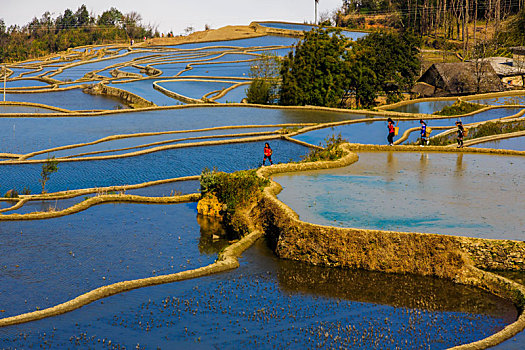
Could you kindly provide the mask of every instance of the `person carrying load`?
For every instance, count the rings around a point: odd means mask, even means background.
[[[457,132],[457,141],[458,145],[457,148],[462,148],[463,146],[463,140],[465,132],[465,130],[463,126],[461,121],[456,121],[456,125],[458,129]]]
[[[387,125],[389,134],[388,132],[387,140],[389,144],[389,146],[393,146],[393,139],[396,134],[396,128],[392,119],[390,117],[386,120],[388,121],[388,125]]]
[[[265,143],[264,150],[263,167],[265,164],[267,158],[272,166],[273,164],[271,157],[273,153],[273,152],[268,143]]]
[[[432,130],[429,126],[428,128],[426,122],[421,119],[420,121],[421,127],[420,134],[421,132],[421,142],[420,146],[426,145],[425,144],[425,142],[428,146],[429,142],[428,137],[429,137]]]

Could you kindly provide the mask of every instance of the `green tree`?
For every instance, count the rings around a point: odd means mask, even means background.
[[[275,102],[278,96],[278,89],[280,69],[281,66],[280,57],[275,54],[269,53],[267,54],[263,54],[255,63],[251,65],[249,75],[253,80],[246,92],[247,94],[247,99],[249,103],[260,104],[271,104]]]
[[[122,20],[123,15],[122,14],[119,10],[111,6],[110,10],[105,11],[99,16],[97,21],[97,25],[104,26],[117,26]]]
[[[350,53],[347,59],[347,69],[346,94],[354,97],[356,107],[363,107],[367,108],[375,105],[375,100],[377,96],[377,77],[372,68],[374,66],[373,62],[373,58],[370,52],[372,50],[363,50],[359,51],[355,50]]]
[[[51,174],[57,172],[58,170],[58,162],[56,161],[54,156],[50,158],[49,157],[47,158],[45,163],[42,164],[41,179],[38,181],[41,183],[42,187],[42,193],[46,193],[45,186],[50,177]]]
[[[284,59],[281,71],[282,83],[280,93],[280,104],[285,105],[302,105],[335,106],[340,105],[345,93],[345,76],[346,68],[345,59],[349,42],[338,29],[319,27],[305,33],[305,37],[288,56]]]
[[[357,41],[351,51],[358,52],[366,52],[366,59],[368,68],[372,70],[376,76],[376,90],[385,92],[388,99],[393,99],[402,91],[406,91],[410,90],[419,73],[420,63],[418,53],[419,40],[412,33],[405,32],[401,34],[394,32],[373,32]]]

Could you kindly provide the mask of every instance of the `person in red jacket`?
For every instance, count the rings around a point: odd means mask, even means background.
[[[271,156],[273,152],[268,143],[265,143],[264,150],[263,167],[265,164],[267,158],[272,166],[273,164],[271,157]]]
[[[389,145],[389,146],[393,146],[393,139],[395,135],[394,122],[391,118],[388,118],[388,134],[387,138]]]

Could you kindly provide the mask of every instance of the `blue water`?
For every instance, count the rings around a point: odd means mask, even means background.
[[[30,77],[34,77],[44,75],[55,71],[59,69],[60,67],[60,65],[51,65],[47,66],[44,66],[42,70],[33,70],[33,72],[28,74],[24,74],[23,77],[25,78]]]
[[[515,105],[525,105],[525,95],[521,95],[523,96],[506,96],[488,99],[470,100],[469,101],[469,102],[482,104],[493,105],[506,105],[510,104]]]
[[[126,83],[118,84],[111,84],[110,86],[114,87],[131,92],[145,99],[154,103],[158,106],[170,106],[174,105],[183,104],[181,102],[164,94],[161,92],[153,88],[153,83],[156,79],[145,79]]]
[[[213,91],[219,90],[223,90],[232,86],[234,83],[221,82],[213,81],[182,81],[175,81],[158,83],[158,85],[167,89],[174,92],[184,96],[196,99],[201,99],[205,95]]]
[[[273,178],[285,188],[278,197],[298,213],[302,220],[324,225],[415,232],[425,232],[495,239],[525,240],[525,218],[520,214],[525,208],[520,198],[525,194],[522,185],[525,181],[525,160],[521,157],[502,157],[479,154],[448,154],[412,152],[379,152],[375,153],[359,153],[360,161],[346,168],[286,176],[277,176]]]
[[[184,130],[197,129],[218,126],[245,125],[263,125],[293,123],[310,123],[327,122],[360,118],[364,116],[358,114],[308,111],[299,111],[280,109],[268,109],[244,107],[193,107],[189,108],[141,112],[124,112],[111,115],[96,117],[72,117],[0,118],[0,152],[17,153],[27,153],[59,146],[93,141],[110,135],[177,130]]]
[[[51,92],[39,92],[19,94],[14,94],[10,93],[6,94],[6,101],[27,102],[38,103],[70,110],[79,110],[116,109],[116,106],[124,107],[122,101],[106,96],[85,94],[80,88],[71,90]]]
[[[199,245],[202,239],[197,219],[196,203],[172,205],[123,204],[102,204],[73,215],[59,218],[37,221],[3,222],[0,229],[0,239],[2,244],[0,304],[5,311],[1,316],[9,316],[55,305],[73,298],[97,287],[121,281],[177,272],[210,264],[215,260],[217,251],[201,252]]]
[[[23,106],[9,105],[0,105],[0,113],[34,113],[38,114],[43,113],[55,113],[56,111],[49,109],[42,108],[38,107]]]
[[[86,73],[97,70],[103,69],[109,66],[130,61],[135,58],[139,58],[153,54],[150,52],[131,52],[133,53],[119,57],[104,60],[96,62],[87,61],[87,63],[67,68],[61,73],[53,76],[54,79],[61,80],[69,80],[73,81],[82,78]]]
[[[472,147],[481,148],[486,148],[503,149],[510,150],[525,151],[525,136],[516,137],[494,141],[481,143],[473,145]]]
[[[249,87],[249,85],[242,85],[230,91],[226,94],[226,95],[214,101],[221,103],[225,103],[229,102],[238,103],[242,102],[243,99],[246,98],[246,92]]]
[[[174,76],[178,74],[178,73],[186,68],[187,64],[187,63],[183,62],[185,63],[179,63],[159,64],[149,64],[153,67],[159,69],[163,72],[161,76],[163,77],[170,76]]]
[[[117,68],[121,71],[132,73],[139,74],[143,76],[147,76],[145,74],[140,72],[140,69],[130,66],[122,66],[124,67],[119,67]]]
[[[9,69],[13,71],[12,75],[9,76],[10,79],[20,77],[18,76],[22,73],[28,72],[34,70],[33,68],[19,68],[9,67]],[[3,86],[3,81],[2,83],[2,88]]]
[[[446,101],[435,101],[417,102],[398,107],[393,109],[388,110],[399,112],[410,113],[415,113],[432,114],[435,112],[442,110],[445,106],[450,106],[456,102],[456,100],[448,100]]]
[[[175,149],[152,153],[139,156],[125,158],[95,161],[69,162],[59,164],[57,173],[52,174],[46,187],[49,192],[86,188],[116,185],[125,185],[184,176],[199,175],[205,167],[211,169],[216,166],[220,171],[231,172],[260,166],[262,162],[264,142],[247,143]],[[42,164],[29,164],[7,165],[0,165],[0,193],[4,193],[12,187],[20,192],[26,186],[34,193],[40,193],[41,189],[39,182]],[[296,161],[308,152],[307,148],[294,143],[280,140],[269,141],[274,151],[272,158],[275,163],[283,162]]]
[[[324,142],[327,137],[341,133],[342,137],[352,143],[373,144],[387,144],[387,140],[388,130],[386,121],[369,121],[365,122],[344,125],[316,130],[295,136],[295,139],[317,145]],[[513,108],[498,108],[479,113],[468,117],[462,117],[461,119],[464,124],[502,118],[516,113],[521,109]],[[426,120],[428,127],[443,126],[447,126],[454,127],[455,123],[458,118],[452,118]],[[393,139],[396,140],[408,129],[421,126],[419,120],[410,120],[406,121],[398,121],[399,128],[400,126],[399,135]],[[408,139],[405,143],[415,142],[420,135],[418,131],[411,133]],[[441,131],[437,130],[432,132],[432,137]]]
[[[229,77],[249,77],[249,71],[251,66],[254,62],[236,62],[234,63],[228,63],[206,64],[192,64],[193,69],[184,72],[180,76],[206,76]]]
[[[197,180],[188,180],[186,181],[180,181],[157,185],[136,189],[130,190],[126,190],[126,194],[138,195],[142,196],[151,197],[160,197],[169,196],[177,194],[183,195],[195,193],[199,193],[200,187],[200,182]]]
[[[47,86],[51,87],[50,85],[42,81],[38,80],[32,80],[28,79],[27,81],[26,79],[22,80],[6,81],[6,88],[26,87]],[[3,89],[3,81],[0,81],[0,85]]]
[[[1,346],[5,348],[36,347],[43,345],[55,348],[90,348],[109,347],[124,348],[252,348],[271,349],[276,348],[301,349],[318,347],[333,348],[423,348],[442,349],[483,338],[499,330],[512,321],[517,312],[511,305],[483,291],[434,279],[322,268],[294,262],[282,261],[272,255],[261,241],[244,253],[239,269],[209,277],[140,289],[107,298],[58,317],[0,329]],[[203,222],[201,228],[211,229],[214,225]],[[420,308],[421,304],[430,305],[429,309]],[[147,247],[151,244],[149,240],[144,242]]]
[[[90,155],[77,155],[80,153],[77,151],[71,151],[67,152],[68,155],[72,155],[76,158],[87,158],[100,155],[102,156],[119,155],[123,155],[128,154],[132,152],[139,151],[148,150],[152,148],[159,147],[158,145],[146,146],[141,144],[134,147],[130,149],[117,150],[113,149],[107,152],[98,154]],[[217,142],[218,140],[222,140],[227,141],[246,138],[241,136],[231,136],[219,139],[213,138],[207,138],[196,140],[175,140],[167,142],[162,145],[177,145],[193,143],[202,142]],[[48,157],[47,153],[36,157],[38,159],[45,159]],[[198,146],[194,145],[193,147],[201,147],[200,145]],[[202,145],[203,147],[208,146],[206,145]]]
[[[131,137],[102,142],[97,144],[57,151],[53,151],[52,155],[56,157],[62,157],[81,154],[82,153],[92,152],[113,150],[132,147],[138,147],[147,144],[165,141],[173,141],[169,143],[201,142],[206,140],[192,140],[180,141],[184,138],[209,136],[214,135],[228,135],[242,133],[246,133],[270,131],[274,131],[278,128],[252,128],[232,129],[185,133],[167,134],[149,136],[135,137]],[[34,159],[46,159],[48,154],[35,155]],[[118,152],[121,153],[126,153],[138,150],[136,149]],[[109,153],[99,154],[102,155],[106,155]],[[207,140],[213,140],[211,138]]]

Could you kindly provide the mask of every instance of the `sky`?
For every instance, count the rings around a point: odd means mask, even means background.
[[[142,15],[142,24],[149,24],[158,27],[159,31],[165,33],[171,31],[175,34],[183,34],[185,28],[190,26],[202,31],[207,23],[212,28],[217,28],[229,25],[247,25],[252,21],[276,20],[303,23],[304,21],[313,22],[314,18],[314,0],[187,0],[60,0],[45,1],[39,0],[1,0],[0,17],[4,19],[6,25],[25,25],[35,17],[40,18],[44,12],[49,11],[53,18],[63,13],[67,7],[74,12],[84,3],[89,12],[97,16],[111,7],[115,7],[123,13],[134,11]],[[343,0],[319,0],[318,9],[319,13],[331,11],[341,6]]]

